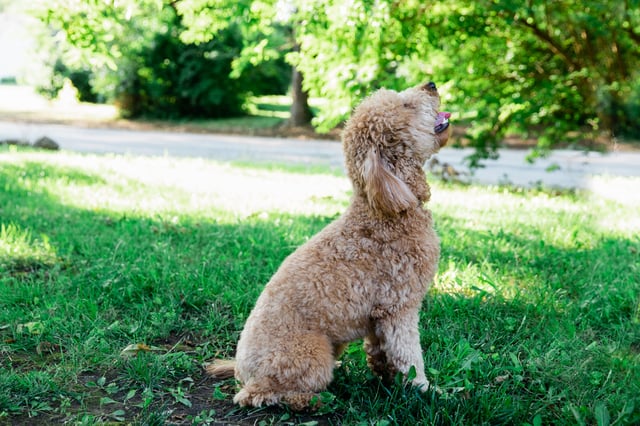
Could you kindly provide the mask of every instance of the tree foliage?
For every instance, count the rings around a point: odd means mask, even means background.
[[[246,43],[239,25],[228,25],[218,31],[215,38],[196,44],[181,39],[182,33],[186,31],[174,1],[166,0],[75,1],[57,0],[35,9],[36,14],[56,32],[58,53],[53,59],[58,75],[69,78],[78,86],[79,77],[90,75],[89,91],[119,103],[124,114],[129,116],[178,117],[221,117],[241,114],[245,98],[250,94],[279,94],[286,90],[288,78],[281,76],[290,70],[283,60],[278,61],[267,58],[234,69],[232,65],[238,58]],[[61,84],[55,84],[50,90],[54,93]],[[79,93],[87,93],[87,87]]]
[[[478,149],[479,157],[490,155],[506,132],[513,131],[538,139],[539,148],[546,148],[569,138],[575,131],[587,129],[632,135],[640,135],[640,90],[638,70],[640,63],[640,3],[636,0],[614,1],[572,0],[514,2],[510,0],[451,0],[434,2],[382,0],[349,0],[300,1],[298,11],[300,52],[292,60],[304,73],[307,86],[313,95],[328,99],[329,107],[318,118],[320,126],[328,128],[342,121],[362,96],[381,86],[400,88],[429,79],[444,83],[447,107],[456,111],[471,124],[467,136]]]
[[[63,31],[67,42],[84,52],[79,56],[92,65],[101,64],[117,73],[148,69],[156,62],[164,63],[161,55],[148,47],[164,44],[178,55],[188,50],[194,55],[205,55],[213,42],[231,47],[229,68],[220,67],[215,73],[221,78],[226,73],[236,80],[250,69],[284,58],[302,74],[306,92],[326,102],[314,122],[322,131],[340,124],[361,99],[379,86],[400,89],[431,79],[441,87],[446,108],[454,111],[459,122],[468,123],[466,138],[479,149],[476,159],[492,154],[504,135],[512,131],[537,140],[541,150],[589,132],[640,136],[640,0],[526,0],[440,0],[425,2],[418,0],[155,0],[85,1],[57,0],[48,7],[45,20]],[[194,75],[177,92],[189,91],[189,85],[202,96],[212,88],[193,83],[207,72],[207,66],[191,68]],[[164,80],[155,77],[146,96],[149,101],[177,96],[162,90]],[[179,61],[158,73],[166,78],[190,66],[192,59]],[[139,64],[142,50],[152,54]],[[227,80],[225,86],[239,90]],[[158,19],[170,12],[171,18]]]
[[[423,22],[428,7],[422,2],[416,1],[393,2],[389,1],[352,1],[320,0],[316,1],[301,1],[297,6],[295,21],[299,23],[296,32],[300,50],[291,54],[290,59],[305,75],[305,83],[312,96],[321,97],[327,101],[327,106],[318,117],[316,123],[323,129],[329,129],[343,120],[362,97],[378,87],[403,88],[428,78],[430,65],[420,54],[424,49],[428,29]]]
[[[587,129],[608,132],[613,135],[640,135],[640,106],[637,101],[640,88],[637,83],[640,60],[640,15],[637,1],[612,2],[560,0],[552,2],[537,0],[518,2],[503,0],[461,1],[457,12],[448,14],[449,30],[440,34],[447,46],[463,54],[450,56],[449,69],[455,80],[456,103],[469,106],[476,111],[476,124],[470,135],[479,147],[488,142],[492,146],[509,130],[537,138],[539,147],[544,149],[571,138],[575,131]],[[475,31],[468,32],[466,22],[470,22]],[[466,68],[467,74],[455,72]]]
[[[234,2],[223,0],[182,0],[176,4],[188,28],[181,37],[190,42],[206,42],[215,37],[231,25],[235,25],[242,30],[246,44],[232,65],[234,76],[242,73],[249,64],[256,66],[270,60],[283,60],[288,53],[299,51],[299,46],[296,39],[296,28],[298,23],[292,20],[294,9],[294,2],[283,0],[245,0]],[[289,124],[294,126],[307,125],[311,122],[312,112],[308,104],[308,93],[302,86],[303,76],[294,66],[291,73],[290,84],[292,103]]]

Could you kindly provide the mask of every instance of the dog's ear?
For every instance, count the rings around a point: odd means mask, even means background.
[[[393,216],[418,204],[418,200],[407,185],[400,179],[391,172],[377,149],[373,148],[368,153],[363,165],[362,170],[365,186],[365,190],[371,208],[382,213],[387,216]]]

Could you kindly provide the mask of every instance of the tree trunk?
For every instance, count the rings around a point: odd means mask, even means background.
[[[292,86],[291,90],[292,94],[292,103],[290,111],[290,117],[288,125],[293,127],[309,125],[313,116],[310,108],[308,104],[308,93],[303,90],[302,83],[303,77],[296,67],[293,67],[292,72]]]

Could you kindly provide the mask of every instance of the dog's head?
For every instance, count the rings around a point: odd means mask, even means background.
[[[353,183],[355,192],[366,197],[371,208],[377,212],[386,216],[393,216],[418,205],[429,199],[429,191],[422,168],[426,160],[446,144],[449,136],[449,113],[439,112],[440,100],[435,84],[431,82],[399,92],[382,89],[376,92],[366,99],[356,108],[346,126],[343,136],[343,145],[348,173]]]

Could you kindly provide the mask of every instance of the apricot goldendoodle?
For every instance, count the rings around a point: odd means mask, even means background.
[[[343,133],[343,143],[347,172],[353,184],[353,198],[346,212],[287,258],[262,292],[241,333],[235,360],[214,362],[206,368],[216,378],[236,377],[242,387],[233,400],[243,406],[257,406],[284,403],[297,410],[307,407],[315,396],[331,382],[335,361],[347,343],[363,337],[369,366],[377,374],[388,377],[400,372],[406,375],[413,365],[417,373],[412,383],[425,389],[430,385],[425,376],[418,324],[421,302],[435,274],[439,257],[439,240],[433,228],[431,213],[422,206],[431,196],[423,168],[425,161],[448,141],[448,113],[438,111],[440,99],[434,82],[399,92],[383,89],[374,93],[356,108]]]

